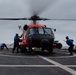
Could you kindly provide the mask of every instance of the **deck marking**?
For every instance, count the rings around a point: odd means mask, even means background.
[[[47,58],[42,56],[38,55],[39,57],[53,64],[57,66],[70,73],[74,75],[76,75],[76,71],[68,67],[57,62]]]
[[[59,65],[0,65],[0,67],[59,67]],[[62,66],[72,67],[76,67],[76,65],[64,65]]]
[[[19,56],[13,55],[12,55],[0,54],[0,56],[9,57],[16,57],[27,58],[39,58],[39,57],[35,55],[36,56],[25,56],[17,55]]]
[[[0,67],[57,67],[57,65],[0,65]]]
[[[66,65],[64,66],[71,67],[76,67],[76,65]]]

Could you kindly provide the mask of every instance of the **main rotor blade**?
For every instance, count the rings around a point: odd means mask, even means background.
[[[0,18],[0,20],[48,20],[50,19],[44,18]]]
[[[55,19],[43,18],[0,18],[0,20],[43,20],[43,21],[47,20],[51,20],[62,21],[76,21],[76,19]]]
[[[0,20],[29,20],[26,18],[0,18]]]
[[[76,21],[76,19],[50,19],[48,20],[53,20],[64,21]]]

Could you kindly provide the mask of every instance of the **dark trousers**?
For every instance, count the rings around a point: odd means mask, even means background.
[[[5,47],[8,51],[8,47],[5,45],[3,46],[1,46],[1,50],[5,49],[3,48]]]
[[[70,45],[68,49],[68,52],[69,50],[70,54],[73,54],[72,51],[73,53],[73,49],[74,45]]]
[[[12,53],[14,53],[14,52],[16,48],[18,54],[19,50],[19,44],[17,43],[15,43],[13,49]]]

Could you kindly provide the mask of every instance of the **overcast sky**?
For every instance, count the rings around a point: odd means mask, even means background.
[[[33,13],[38,12],[38,14],[40,17],[44,17],[52,19],[76,19],[76,0],[6,0],[0,0],[0,18],[8,17],[15,18],[22,17],[20,18],[25,17],[26,17],[26,18],[31,16]],[[71,39],[74,39],[74,44],[76,44],[76,21],[55,21],[49,20],[51,21],[40,21],[39,23],[45,24],[49,27],[54,28],[56,28],[57,31],[55,33],[55,39],[60,41],[63,45],[66,45],[64,41],[62,41],[66,39],[64,38],[68,35]],[[19,24],[20,25],[24,26],[23,25],[27,23],[28,24],[30,24],[30,21],[2,21],[1,19],[0,24],[0,43],[6,42],[4,43],[11,43],[9,44],[13,43],[13,39],[15,35],[15,33],[19,33],[20,36],[22,32],[22,31],[18,29]],[[34,11],[34,12],[32,11],[33,9]],[[35,1],[35,5],[34,2],[34,1]]]

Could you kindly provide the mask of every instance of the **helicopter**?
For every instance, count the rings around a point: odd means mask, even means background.
[[[38,25],[37,20],[45,20],[43,21],[48,20],[50,19],[44,18],[40,18],[39,16],[35,15],[31,17],[27,20],[31,20],[34,22],[29,25],[25,24],[23,27],[23,31],[22,38],[20,46],[21,46],[21,52],[25,51],[23,50],[27,51],[26,47],[28,47],[30,52],[32,51],[33,47],[40,48],[41,48],[42,53],[45,49],[48,50],[49,53],[52,53],[53,51],[53,46],[54,40],[55,36],[54,38],[54,33],[52,29],[52,28],[47,27],[45,24],[39,24]],[[56,31],[55,28],[54,31]]]
[[[22,38],[20,41],[21,43],[20,46],[22,54],[24,52],[22,51],[27,51],[26,47],[28,47],[30,52],[31,52],[33,47],[40,48],[41,48],[42,52],[46,49],[46,51],[47,49],[49,53],[52,53],[53,51],[53,46],[54,40],[55,38],[54,33],[52,29],[52,28],[47,27],[45,24],[38,24],[37,21],[41,20],[46,21],[47,20],[51,20],[47,18],[42,18],[36,15],[34,15],[29,18],[0,18],[0,20],[31,20],[34,22],[28,25],[25,24],[23,27],[23,31]],[[56,31],[56,29],[53,30]]]
[[[20,40],[21,44],[20,43],[22,53],[24,50],[27,51],[27,46],[29,49],[29,51],[32,51],[32,48],[35,47],[42,49],[40,50],[43,51],[46,49],[49,53],[51,53],[53,52],[54,41],[55,37],[54,35],[53,29],[48,27],[44,24],[38,24],[37,21],[41,21],[41,20],[45,21],[50,20],[69,20],[69,21],[73,20],[71,21],[75,20],[76,20],[76,19],[54,19],[42,18],[38,16],[38,12],[36,12],[29,18],[0,18],[0,20],[29,20],[34,22],[28,25],[27,24],[23,26],[23,28],[22,39]],[[54,29],[55,32],[57,30],[55,29]]]

